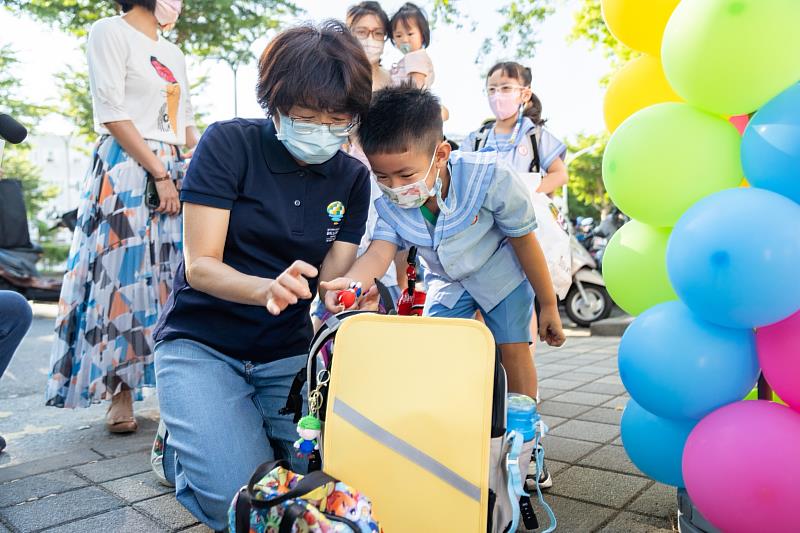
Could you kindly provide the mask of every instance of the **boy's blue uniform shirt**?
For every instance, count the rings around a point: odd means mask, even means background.
[[[403,209],[390,202],[385,196],[375,200],[375,207],[379,216],[372,240],[384,240],[403,248],[416,246],[428,269],[425,280],[428,287],[427,305],[438,303],[452,309],[466,289],[486,311],[492,309],[527,279],[507,238],[524,236],[536,229],[536,220],[525,182],[503,162],[497,162],[497,152],[480,152],[474,153],[452,152],[449,163],[450,185],[445,204],[452,212],[450,216],[440,213],[435,226],[428,225],[419,209]]]

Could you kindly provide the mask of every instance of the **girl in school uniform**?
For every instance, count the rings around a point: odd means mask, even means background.
[[[531,89],[532,74],[530,69],[516,62],[500,62],[489,70],[486,90],[495,120],[484,123],[480,128],[469,135],[461,147],[463,151],[493,150],[499,152],[500,158],[510,164],[514,170],[522,174],[541,174],[541,180],[536,191],[549,194],[567,183],[568,177],[564,159],[567,149],[566,145],[552,134],[544,125],[541,102]],[[533,184],[539,180],[535,177],[529,177]]]

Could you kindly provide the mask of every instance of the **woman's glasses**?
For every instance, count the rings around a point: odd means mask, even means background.
[[[321,126],[326,126],[333,135],[341,137],[348,137],[352,132],[356,125],[353,121],[348,122],[320,123],[307,119],[287,117],[292,122],[292,127],[297,134],[304,135],[308,135],[314,133]]]
[[[367,39],[371,37],[377,41],[385,41],[387,37],[386,32],[382,29],[375,29],[371,30],[367,28],[363,27],[357,27],[350,31],[356,38],[361,39]]]

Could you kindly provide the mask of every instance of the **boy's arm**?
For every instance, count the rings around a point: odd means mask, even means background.
[[[327,309],[332,312],[343,311],[342,305],[337,302],[336,291],[348,289],[351,282],[360,282],[364,290],[370,289],[370,292],[375,292],[374,285],[374,279],[382,277],[394,258],[398,248],[396,244],[382,240],[373,240],[365,253],[359,257],[350,269],[344,276],[328,281],[323,281],[319,287],[324,291],[328,291],[324,295],[324,301]]]
[[[540,339],[552,346],[560,346],[565,340],[558,311],[556,294],[553,289],[548,267],[542,250],[534,233],[531,232],[521,237],[510,237],[509,240],[521,265],[533,288],[539,301],[541,309],[539,319],[539,329]]]
[[[354,244],[342,241],[335,241],[326,255],[320,269],[320,281],[331,280],[344,275],[355,263],[358,246]],[[321,283],[319,293],[324,302],[325,291]]]

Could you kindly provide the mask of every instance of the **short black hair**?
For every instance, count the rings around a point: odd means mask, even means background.
[[[405,83],[399,86],[381,89],[374,94],[368,115],[360,124],[357,133],[360,144],[365,154],[403,153],[417,149],[424,150],[431,149],[444,139],[440,100],[428,91]]]
[[[313,109],[339,113],[347,113],[363,118],[369,109],[372,87],[371,67],[361,46],[340,21],[328,20],[318,26],[307,24],[287,29],[276,36],[267,46],[259,59],[256,89],[258,103],[270,116],[277,111],[285,113],[295,104]]]
[[[391,30],[389,34],[393,44],[394,44],[393,34],[395,29],[400,22],[407,26],[411,26],[410,22],[416,25],[419,29],[422,35],[422,43],[424,48],[428,47],[430,43],[430,29],[428,21],[423,11],[416,5],[410,2],[406,2],[390,19]]]
[[[377,17],[384,28],[384,31],[387,36],[391,36],[391,26],[389,18],[387,14],[377,1],[363,1],[348,8],[346,17],[347,25],[351,28],[363,17],[369,15],[373,15]]]
[[[156,0],[115,0],[121,7],[122,11],[126,13],[131,10],[135,6],[140,6],[144,7],[151,12],[155,11],[156,4]]]

